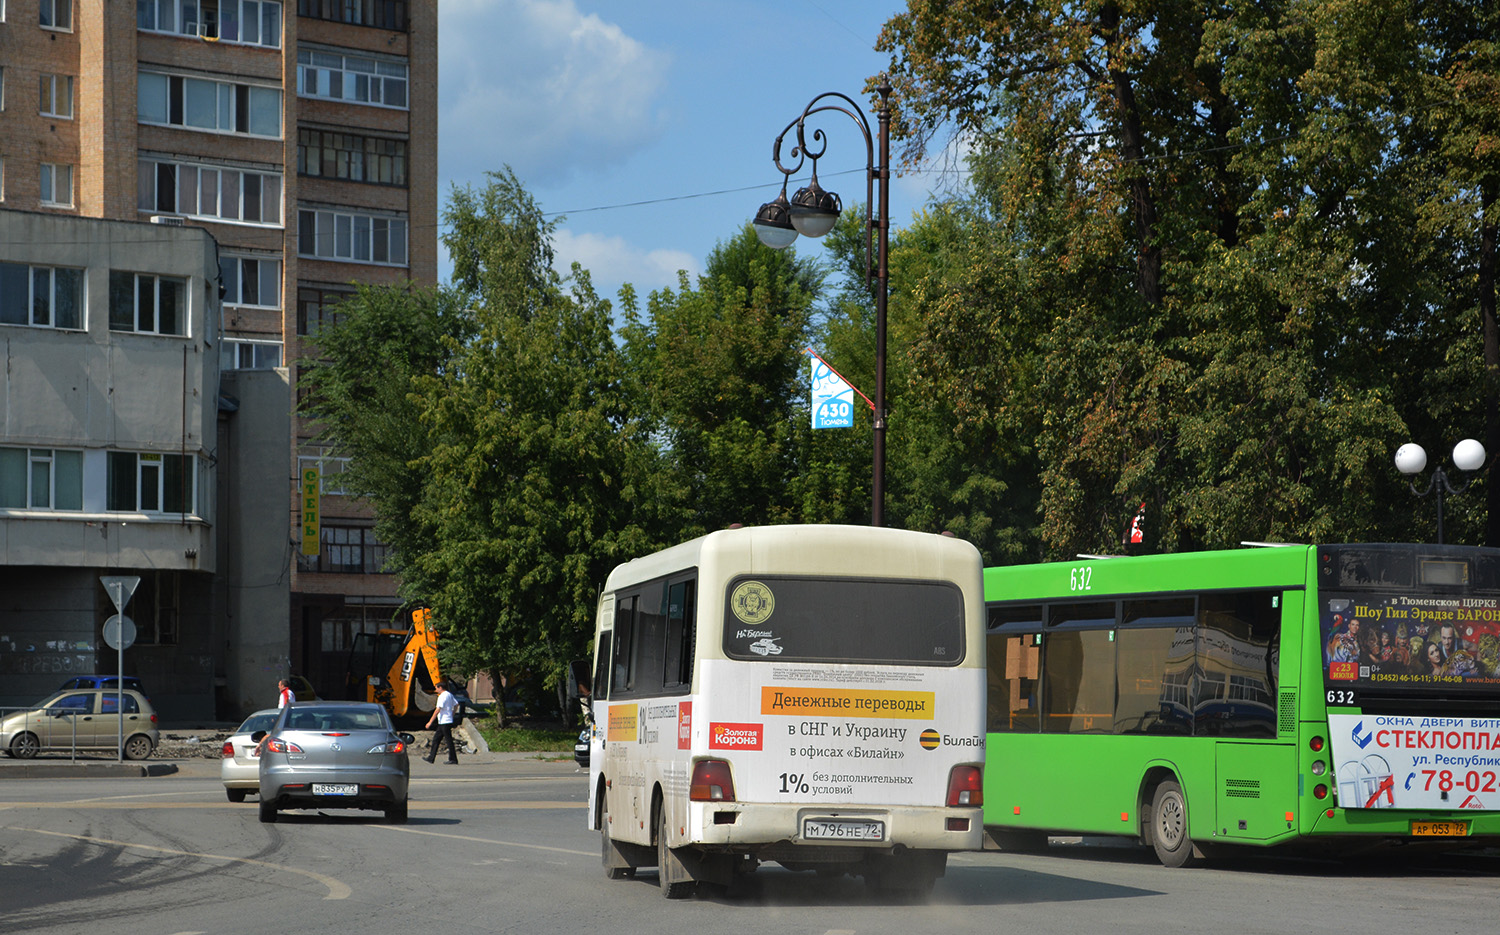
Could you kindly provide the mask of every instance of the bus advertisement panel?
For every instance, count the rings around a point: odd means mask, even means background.
[[[1330,714],[1329,722],[1339,803],[1345,808],[1458,809],[1500,809],[1500,718],[1463,718],[1385,716]]]
[[[1452,598],[1404,594],[1337,592],[1326,595],[1321,617],[1326,675],[1330,688],[1441,688],[1447,690],[1488,692],[1500,685],[1500,599],[1484,597]]]

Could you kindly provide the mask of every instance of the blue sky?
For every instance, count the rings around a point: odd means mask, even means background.
[[[454,185],[483,185],[485,171],[509,164],[547,212],[566,214],[554,243],[562,269],[575,259],[592,272],[599,293],[613,300],[621,283],[633,282],[641,295],[676,283],[678,268],[698,276],[708,253],[780,190],[770,151],[776,135],[819,93],[838,90],[861,103],[874,129],[875,118],[862,91],[865,80],[888,64],[873,46],[883,22],[901,7],[887,0],[650,0],[610,3],[583,0],[442,0],[440,5],[439,144],[439,203],[444,206]],[[841,193],[846,207],[864,200],[865,144],[853,120],[835,113],[827,117],[828,153],[818,167],[824,187]],[[924,201],[932,175],[898,176],[890,193],[893,225],[902,228]],[[797,249],[822,253],[816,242],[802,238]],[[440,278],[450,275],[445,256]]]

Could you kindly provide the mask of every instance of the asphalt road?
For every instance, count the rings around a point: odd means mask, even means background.
[[[584,830],[585,779],[571,762],[484,753],[456,767],[415,763],[410,823],[390,826],[375,812],[284,813],[275,825],[259,824],[253,795],[244,805],[226,801],[212,760],[179,763],[177,773],[150,777],[29,778],[0,768],[0,932],[171,935],[190,933],[533,933],[605,931],[627,935],[675,931],[826,935],[944,933],[1202,932],[1207,927],[1244,932],[1472,932],[1492,929],[1500,899],[1495,883],[1500,859],[1487,856],[1322,860],[1250,857],[1203,869],[1167,870],[1142,849],[1089,843],[1054,847],[1040,856],[990,852],[956,855],[928,902],[891,905],[849,878],[830,880],[766,866],[733,891],[674,902],[661,899],[650,871],[633,880],[606,881],[599,867],[597,835]]]

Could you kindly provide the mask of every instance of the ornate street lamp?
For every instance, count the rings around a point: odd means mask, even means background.
[[[1437,495],[1437,544],[1443,544],[1443,498],[1445,493],[1456,494],[1463,492],[1473,480],[1472,476],[1455,486],[1440,465],[1434,469],[1426,490],[1418,490],[1414,481],[1409,481],[1409,486],[1414,494],[1424,498],[1435,491]],[[1452,453],[1452,460],[1455,467],[1464,472],[1478,471],[1485,463],[1487,454],[1482,444],[1473,439],[1464,439],[1455,446]],[[1427,454],[1421,446],[1414,443],[1406,443],[1398,449],[1394,458],[1397,469],[1404,475],[1413,476],[1425,469],[1427,462]]]
[[[876,336],[872,484],[872,525],[883,526],[886,409],[885,402],[886,325],[888,288],[889,196],[889,96],[892,88],[884,81],[879,88],[878,137],[872,136],[870,123],[859,106],[851,98],[836,92],[824,92],[811,100],[799,117],[790,122],[774,140],[772,161],[784,176],[780,196],[760,207],[754,222],[757,235],[766,246],[779,250],[791,245],[799,234],[817,239],[832,230],[843,208],[838,194],[824,190],[817,180],[817,162],[826,152],[826,138],[821,128],[807,128],[809,117],[834,110],[851,118],[863,133],[867,152],[867,181],[865,258],[868,283],[876,287]],[[786,181],[801,168],[806,160],[811,160],[811,182],[787,200]],[[795,129],[795,144],[789,154],[791,165],[782,163],[782,141]],[[871,242],[878,230],[879,236],[876,263],[871,265]],[[878,206],[873,189],[879,181]],[[809,149],[809,139],[817,149]]]

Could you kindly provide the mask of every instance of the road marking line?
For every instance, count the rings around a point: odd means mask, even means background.
[[[532,849],[586,857],[597,857],[597,851],[579,851],[570,849],[462,835],[450,834],[397,826],[384,826],[376,825],[371,827],[384,831],[393,831],[441,838]]]
[[[171,855],[192,857],[250,864],[275,870],[306,876],[324,885],[329,891],[324,900],[340,900],[348,898],[353,892],[348,885],[333,877],[312,871],[289,867],[255,859],[185,851],[155,846],[38,829],[17,828],[18,831],[30,831],[35,833],[77,840],[90,843],[148,850]]]

